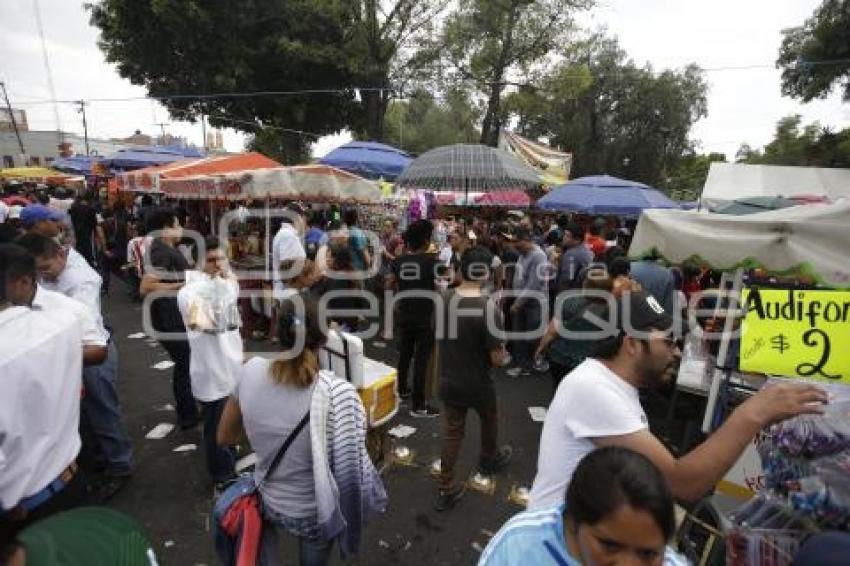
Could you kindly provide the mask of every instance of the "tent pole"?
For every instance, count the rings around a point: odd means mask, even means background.
[[[265,272],[267,277],[270,273],[270,256],[271,236],[270,232],[271,228],[270,209],[270,195],[266,195],[265,202],[265,251],[264,255],[265,259]]]

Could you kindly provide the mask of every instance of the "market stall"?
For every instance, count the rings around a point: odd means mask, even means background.
[[[725,272],[711,313],[715,336],[697,330],[687,337],[676,386],[679,392],[704,398],[703,432],[715,430],[736,406],[770,379],[816,381],[829,391],[830,403],[824,416],[798,417],[764,430],[717,487],[718,492],[729,497],[752,501],[706,526],[707,517],[716,516],[714,499],[700,506],[701,519],[689,518],[688,530],[701,530],[698,536],[726,543],[723,553],[727,564],[792,564],[795,553],[809,536],[825,529],[849,530],[850,522],[850,411],[850,355],[843,346],[850,326],[850,203],[844,201],[830,205],[801,206],[743,216],[733,216],[672,210],[647,210],[640,219],[630,252],[636,257],[652,252],[672,263],[697,262]]]
[[[23,183],[31,183],[58,186],[79,190],[85,188],[85,179],[78,175],[70,175],[62,173],[53,169],[40,167],[20,167],[18,168],[12,168],[0,169],[0,182],[5,181],[15,181]]]

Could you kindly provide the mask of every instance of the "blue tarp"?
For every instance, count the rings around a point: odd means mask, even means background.
[[[641,183],[625,180],[609,176],[603,175],[578,178],[555,188],[537,202],[536,206],[541,209],[550,210],[567,211],[598,215],[638,216],[642,210],[654,208],[680,208],[677,204],[659,191]]]
[[[395,180],[413,160],[411,156],[402,150],[386,145],[374,142],[351,142],[332,151],[319,161],[319,163],[345,170],[366,178],[375,180],[381,178],[388,181]]]
[[[158,165],[162,165],[185,159],[203,157],[202,153],[196,149],[192,148],[170,147],[152,146],[148,147],[120,150],[104,158],[103,162],[108,168],[115,169],[129,170]]]
[[[92,175],[92,166],[101,160],[101,157],[80,155],[76,155],[71,157],[55,159],[50,165],[51,168],[67,173],[79,175]]]

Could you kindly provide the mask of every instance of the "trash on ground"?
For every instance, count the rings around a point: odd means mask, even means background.
[[[145,337],[147,335],[143,332],[136,332],[138,333],[131,334],[126,337],[129,339],[140,339]]]
[[[415,433],[417,429],[406,425],[401,424],[391,428],[388,432],[388,434],[396,438],[406,438]]]
[[[174,451],[172,452],[187,452],[192,451],[197,449],[197,445],[193,443],[191,444],[186,444],[178,446],[172,450]]]
[[[538,422],[544,422],[547,413],[547,409],[543,407],[528,407],[528,410],[533,421]]]
[[[160,423],[150,430],[145,436],[148,439],[161,439],[168,435],[174,428],[175,425],[171,423]]]
[[[168,360],[164,360],[157,363],[152,366],[152,369],[162,370],[166,370],[171,368],[175,365],[173,361]]]

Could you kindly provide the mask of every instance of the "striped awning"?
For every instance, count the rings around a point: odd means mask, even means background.
[[[471,193],[476,192],[517,191],[533,189],[540,185],[541,181],[537,173],[514,156],[500,150],[482,145],[456,144],[436,148],[421,155],[396,179],[396,185],[402,188],[435,191],[447,191]]]

